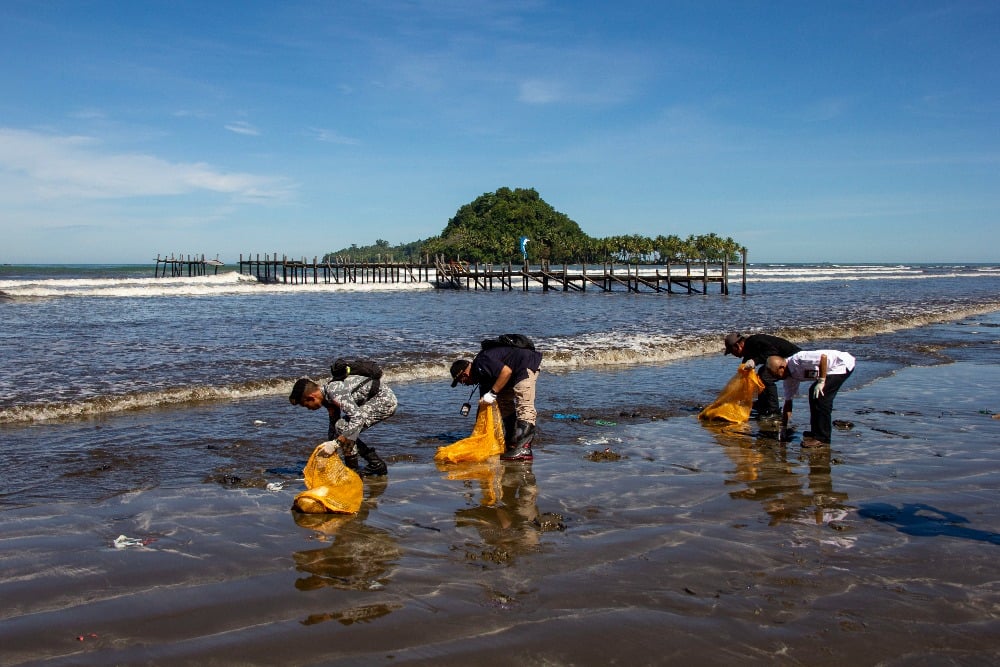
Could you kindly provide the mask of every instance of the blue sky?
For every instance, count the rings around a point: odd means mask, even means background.
[[[751,261],[1000,261],[1000,3],[922,1],[837,2],[451,0],[286,2],[75,2],[3,0],[0,14],[0,262],[151,262],[159,253],[204,254],[234,262],[241,252],[309,257],[382,238],[395,245],[439,234],[460,206],[501,187],[530,187],[593,236],[718,233],[748,245]]]

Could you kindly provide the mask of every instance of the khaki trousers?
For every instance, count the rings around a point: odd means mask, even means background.
[[[500,391],[497,397],[497,403],[502,417],[507,417],[516,414],[516,419],[536,426],[537,416],[535,405],[536,384],[539,373],[535,371],[527,370],[527,377],[517,383],[513,387],[509,385]]]

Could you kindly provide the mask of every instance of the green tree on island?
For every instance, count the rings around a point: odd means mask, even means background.
[[[639,263],[685,262],[695,260],[720,261],[725,258],[737,263],[741,258],[742,246],[731,238],[722,238],[714,233],[682,239],[677,235],[651,237],[628,235],[594,238],[584,233],[577,223],[545,202],[533,188],[524,189],[503,187],[492,193],[485,193],[470,203],[461,206],[439,236],[394,246],[379,238],[373,246],[353,246],[326,254],[323,260],[332,262],[397,261],[421,262],[424,257],[460,258],[471,262],[494,263],[521,262],[520,237],[529,237],[528,254],[532,261],[544,260],[555,263],[599,263],[607,261]]]

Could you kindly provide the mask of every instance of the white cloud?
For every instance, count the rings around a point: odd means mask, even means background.
[[[345,136],[335,131],[321,128],[310,128],[315,135],[317,140],[322,142],[353,146],[361,144],[361,141],[355,138]]]
[[[259,130],[250,124],[244,121],[236,121],[225,125],[225,129],[238,134],[253,136],[259,136],[260,134]]]
[[[20,187],[26,186],[45,199],[65,198],[104,199],[155,196],[172,196],[204,191],[257,200],[264,199],[278,200],[287,198],[294,187],[286,179],[245,173],[220,171],[204,163],[176,163],[151,155],[125,153],[115,154],[103,152],[101,143],[94,138],[79,136],[58,136],[8,128],[0,128],[0,181],[18,179]]]

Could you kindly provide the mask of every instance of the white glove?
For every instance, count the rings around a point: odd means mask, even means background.
[[[814,399],[818,399],[824,395],[825,378],[819,378],[814,385],[812,394]]]
[[[748,360],[742,364],[742,367],[748,370],[753,369],[754,369],[756,365],[754,359],[750,359]]]
[[[321,448],[319,454],[327,457],[335,455],[339,448],[339,444],[335,441],[329,441],[322,443]]]
[[[481,398],[481,402],[482,402],[488,405],[495,403],[497,396],[493,391],[485,393]]]

